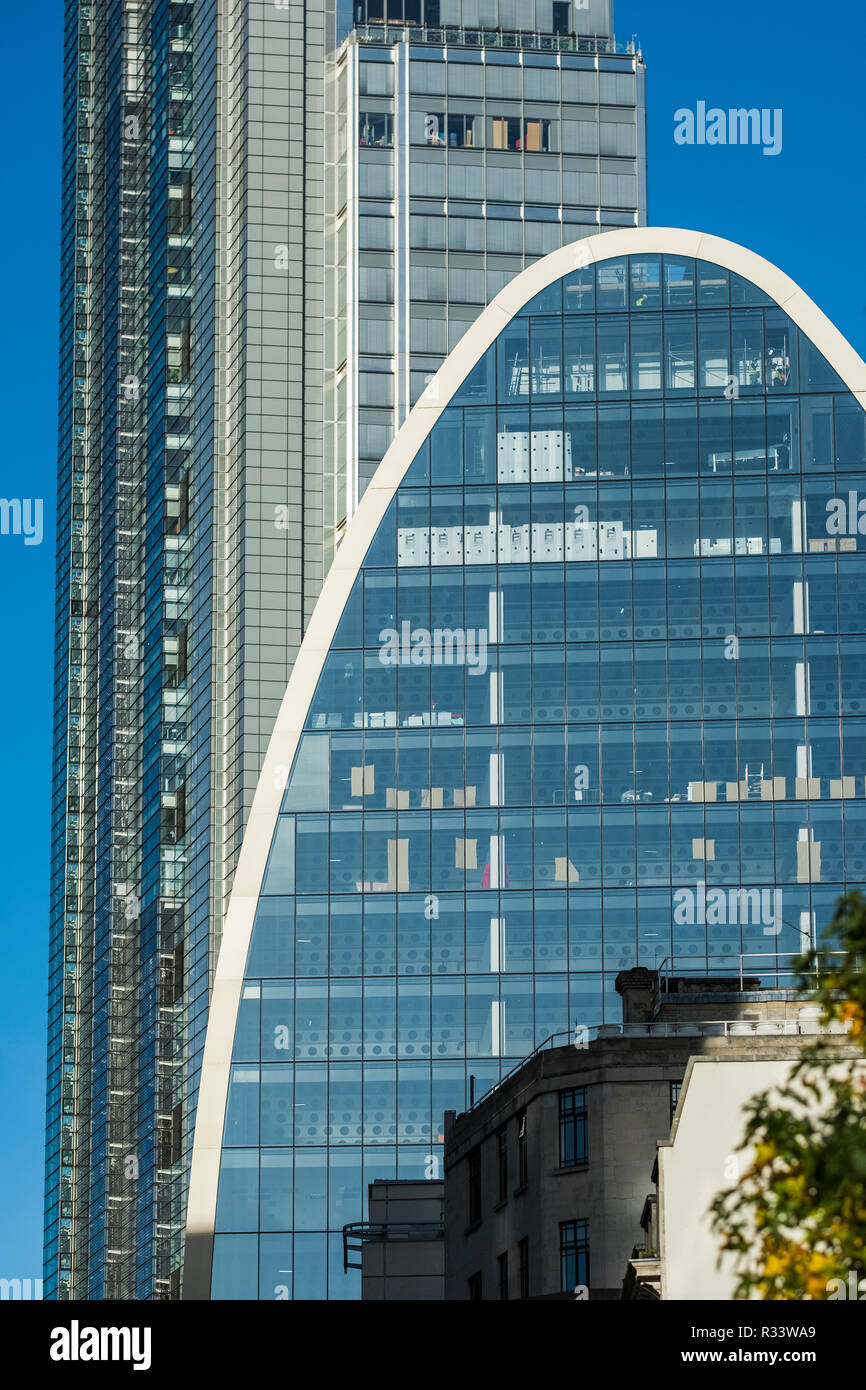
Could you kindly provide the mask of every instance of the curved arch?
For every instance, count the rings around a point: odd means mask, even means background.
[[[306,716],[346,602],[372,540],[410,464],[464,380],[516,314],[542,290],[580,266],[627,254],[666,253],[710,261],[751,281],[780,306],[824,356],[866,410],[866,364],[810,298],[787,275],[765,259],[730,241],[694,231],[665,228],[635,228],[601,234],[559,249],[521,272],[485,309],[437,373],[401,428],[368,486],[324,584],[300,650],[269,743],[244,836],[228,908],[211,999],[199,1089],[188,1202],[184,1299],[207,1299],[210,1295],[210,1277],[221,1145],[234,1032],[255,913],[285,784],[280,771],[292,766]]]

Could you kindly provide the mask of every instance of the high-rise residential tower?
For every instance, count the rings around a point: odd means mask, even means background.
[[[277,719],[239,858],[212,998],[199,1097],[189,1199],[186,1298],[345,1298],[358,1292],[343,1267],[342,1225],[364,1219],[363,1196],[371,1179],[440,1177],[443,1114],[480,1095],[550,1035],[571,1032],[580,1047],[592,1026],[619,1019],[616,974],[637,964],[683,975],[751,975],[770,988],[786,981],[793,957],[828,923],[839,894],[866,886],[866,365],[794,282],[758,256],[712,235],[632,227],[555,250],[501,290],[427,387],[369,485],[324,584]],[[513,1191],[515,1234],[539,1239],[525,1195]]]
[[[644,219],[643,65],[633,46],[616,44],[609,0],[563,5],[540,0],[399,0],[350,6],[326,0],[72,0],[67,3],[55,719],[46,1190],[45,1297],[164,1299],[180,1294],[188,1171],[209,996],[238,853],[266,749],[306,624],[347,519],[415,396],[486,303],[525,263],[575,236]]]

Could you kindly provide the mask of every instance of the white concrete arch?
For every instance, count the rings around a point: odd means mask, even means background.
[[[438,372],[400,430],[368,486],[327,577],[296,660],[267,751],[242,845],[225,922],[210,1006],[199,1091],[188,1203],[184,1299],[209,1299],[220,1154],[235,1025],[256,908],[283,794],[285,768],[291,767],[311,701],[337,626],[368,548],[413,458],[464,380],[516,313],[542,290],[580,266],[627,254],[666,253],[710,261],[754,283],[788,314],[831,365],[866,410],[866,364],[811,299],[787,275],[765,259],[730,241],[694,231],[644,226],[601,234],[559,249],[521,272],[485,309]]]

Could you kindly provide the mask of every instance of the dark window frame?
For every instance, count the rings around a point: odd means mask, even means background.
[[[508,1199],[508,1126],[503,1126],[496,1133],[497,1151],[498,1195],[498,1203],[505,1203]]]
[[[523,1190],[528,1184],[528,1144],[527,1139],[528,1113],[526,1109],[518,1113],[517,1119],[518,1133],[517,1137],[518,1157],[518,1186],[517,1191]]]
[[[528,1238],[524,1237],[518,1242],[519,1272],[519,1297],[523,1300],[529,1298],[529,1261]]]
[[[589,1237],[589,1221],[587,1217],[559,1223],[561,1286],[561,1293],[573,1293],[577,1286],[589,1287],[590,1248]]]
[[[670,1110],[670,1121],[672,1125],[683,1084],[683,1081],[671,1081],[669,1084]]]
[[[467,1158],[467,1193],[468,1225],[471,1227],[480,1223],[482,1216],[481,1156],[481,1149],[479,1145],[471,1150]]]
[[[581,1086],[559,1091],[559,1164],[562,1169],[583,1166],[588,1163],[588,1111],[587,1086]]]

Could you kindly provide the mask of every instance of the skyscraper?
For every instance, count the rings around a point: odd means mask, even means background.
[[[348,517],[414,397],[490,296],[527,261],[584,231],[641,220],[645,210],[641,57],[614,40],[609,0],[574,6],[506,0],[350,6],[309,1],[71,0],[67,3],[54,777],[46,1183],[46,1297],[164,1299],[180,1295],[188,1167],[209,998],[228,896],[261,765],[304,629]]]
[[[447,353],[456,346],[480,311],[526,263],[582,236],[646,222],[645,88],[643,63],[634,43],[616,43],[610,0],[589,0],[582,6],[543,0],[387,0],[365,0],[355,5],[355,26],[329,65],[328,303],[333,319],[327,338],[325,532],[328,558],[394,433]]]
[[[866,494],[866,365],[789,277],[740,246],[694,232],[640,228],[603,235],[556,251],[508,285],[469,331],[421,398],[369,486],[326,580],[277,719],[242,847],[218,965],[204,1056],[190,1186],[186,1298],[349,1298],[357,1292],[344,1268],[340,1227],[363,1219],[363,1193],[371,1179],[439,1177],[444,1110],[466,1108],[473,1075],[478,1096],[549,1036],[617,1019],[614,977],[635,964],[682,973],[747,973],[772,987],[827,921],[841,892],[866,886],[866,611],[863,600]]]

